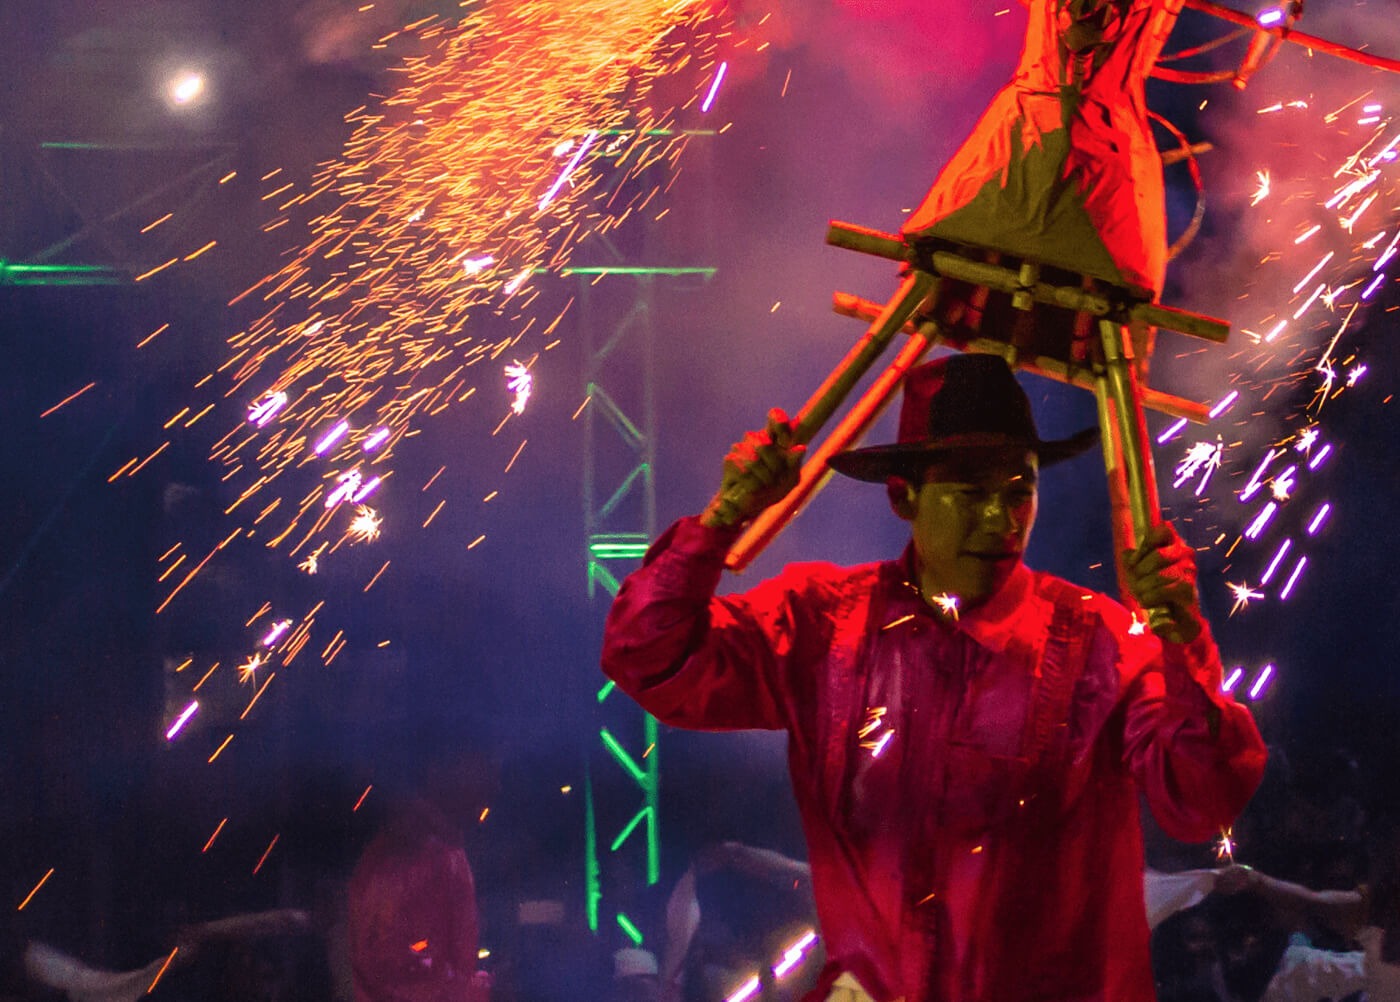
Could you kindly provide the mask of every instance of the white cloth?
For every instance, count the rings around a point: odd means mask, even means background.
[[[27,947],[24,957],[26,973],[31,980],[47,987],[63,991],[72,1002],[134,1002],[147,992],[166,959],[160,958],[135,971],[117,972],[90,967],[73,957],[45,944],[36,942]]]
[[[1144,897],[1149,928],[1154,929],[1174,913],[1196,906],[1214,890],[1220,871],[1211,869],[1197,869],[1165,874],[1147,867],[1144,873]]]
[[[1261,998],[1261,1002],[1317,1002],[1322,999],[1340,999],[1367,988],[1365,953],[1359,951],[1335,952],[1302,945],[1291,945],[1286,949],[1273,977]]]

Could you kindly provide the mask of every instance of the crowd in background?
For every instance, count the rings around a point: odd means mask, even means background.
[[[172,887],[129,906],[141,926],[116,929],[108,955],[97,957],[72,929],[38,929],[13,916],[0,955],[0,1000],[69,999],[86,1002],[153,999],[255,1002],[563,1002],[723,1002],[728,999],[797,1000],[814,979],[823,961],[805,864],[767,848],[713,839],[673,855],[661,882],[651,887],[619,858],[607,859],[602,878],[610,901],[623,903],[642,942],[610,922],[589,931],[576,867],[545,840],[521,839],[506,853],[481,853],[468,871],[462,826],[422,799],[409,799],[384,812],[373,839],[342,855],[349,865],[312,867],[283,879],[275,910],[193,916]],[[1147,828],[1146,885],[1155,977],[1161,1002],[1400,1002],[1400,827],[1386,791],[1387,762],[1363,762],[1343,747],[1275,748],[1264,785],[1232,833],[1214,846],[1181,846]]]

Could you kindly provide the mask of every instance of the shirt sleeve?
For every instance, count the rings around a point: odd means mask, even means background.
[[[1147,633],[1118,632],[1120,676],[1125,688],[1124,757],[1160,826],[1170,837],[1189,842],[1206,841],[1234,822],[1262,780],[1267,752],[1249,710],[1223,691],[1219,653],[1208,626],[1189,644],[1166,644]]]
[[[727,550],[735,531],[707,528],[692,516],[673,524],[648,551],[642,566],[624,581],[606,620],[602,650],[602,669],[620,688],[665,724],[696,729],[784,729],[789,723],[787,677],[801,613],[781,576],[739,596],[715,597]]]

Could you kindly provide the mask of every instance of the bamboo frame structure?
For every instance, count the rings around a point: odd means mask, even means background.
[[[1132,549],[1161,518],[1144,406],[1201,423],[1208,417],[1206,405],[1139,386],[1143,359],[1136,359],[1127,325],[1155,326],[1218,343],[1225,341],[1229,328],[1225,321],[1152,303],[1138,290],[1116,287],[1105,290],[1046,283],[1036,262],[1023,260],[1015,270],[966,256],[953,249],[920,248],[880,231],[833,222],[828,232],[828,243],[909,264],[899,290],[884,306],[842,292],[835,295],[834,310],[870,321],[867,331],[801,409],[795,423],[795,441],[809,444],[899,331],[909,334],[909,341],[834,430],[804,461],[796,488],[752,522],[730,548],[725,564],[732,571],[742,571],[790,522],[829,478],[828,457],[855,445],[889,403],[908,372],[935,344],[944,343],[965,351],[998,354],[1013,365],[1096,393],[1117,550]],[[1013,308],[1032,311],[1038,303],[1079,314],[1081,324],[1097,320],[1096,355],[1088,367],[1076,360],[1025,354],[1010,343],[982,337],[947,341],[935,320],[944,279],[966,282],[1010,295]],[[1149,610],[1150,622],[1159,623],[1165,610]]]

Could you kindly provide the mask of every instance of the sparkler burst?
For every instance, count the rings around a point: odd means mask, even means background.
[[[675,162],[687,140],[669,129],[674,113],[659,100],[657,82],[675,66],[694,62],[699,85],[716,45],[705,33],[707,8],[696,2],[619,4],[600,0],[487,5],[454,27],[431,18],[416,27],[430,51],[406,62],[403,86],[379,108],[359,110],[350,118],[357,128],[342,158],[321,170],[309,191],[287,195],[280,207],[323,206],[310,220],[311,239],[281,269],[250,290],[271,308],[233,339],[232,393],[264,383],[263,398],[281,395],[292,401],[271,415],[277,429],[265,438],[226,449],[216,458],[230,467],[253,447],[269,480],[303,459],[306,428],[338,420],[314,451],[346,462],[372,426],[385,430],[382,461],[415,423],[464,401],[470,394],[469,368],[532,335],[549,338],[563,316],[541,326],[527,313],[539,294],[531,285],[542,270],[563,268],[586,236],[614,228],[657,191],[610,184],[637,178],[658,162]],[[499,310],[508,299],[516,316],[514,331],[481,330],[472,318]],[[510,372],[513,411],[519,414],[529,393],[528,373]]]
[[[959,617],[959,600],[957,596],[944,593],[930,597],[931,601],[943,615],[956,622]]]
[[[1322,113],[1300,100],[1260,108],[1260,116],[1288,116],[1290,127],[1315,129],[1318,149],[1346,147],[1320,180],[1311,168],[1284,170],[1261,166],[1249,203],[1257,208],[1254,225],[1271,247],[1251,277],[1253,292],[1240,298],[1243,310],[1257,310],[1250,343],[1234,357],[1230,416],[1212,409],[1211,421],[1224,417],[1236,428],[1257,427],[1261,415],[1283,427],[1269,430],[1269,441],[1252,454],[1227,431],[1187,446],[1172,485],[1179,490],[1195,477],[1194,494],[1209,496],[1214,470],[1233,466],[1235,500],[1216,512],[1237,525],[1237,532],[1221,532],[1216,544],[1225,545],[1225,569],[1244,578],[1224,583],[1232,599],[1231,615],[1288,601],[1304,584],[1310,555],[1304,551],[1334,510],[1321,496],[1321,468],[1334,448],[1328,405],[1343,393],[1364,392],[1366,364],[1353,337],[1377,289],[1394,278],[1400,238],[1400,187],[1394,155],[1400,146],[1400,122],[1380,104],[1367,104],[1366,121],[1345,119],[1346,107]],[[1259,699],[1278,672],[1271,663],[1246,687],[1249,700]],[[1222,835],[1222,858],[1234,851],[1228,831]],[[1242,670],[1232,676],[1230,689],[1241,682]],[[1268,157],[1268,144],[1261,144],[1257,155]]]
[[[268,656],[265,652],[258,652],[248,657],[238,668],[239,683],[245,683],[255,678],[257,670],[266,664]]]
[[[1195,489],[1197,497],[1204,492],[1212,475],[1220,466],[1222,462],[1224,447],[1221,437],[1217,435],[1215,443],[1199,442],[1189,446],[1185,455],[1176,468],[1176,478],[1173,483],[1173,487],[1179,487],[1198,473],[1202,475]]]
[[[1215,853],[1217,861],[1223,861],[1234,863],[1234,856],[1237,846],[1234,840],[1232,827],[1226,827],[1221,830],[1215,846]]]
[[[1255,206],[1268,197],[1271,191],[1271,180],[1269,171],[1265,170],[1256,172],[1257,185],[1250,202],[1251,206]]]
[[[1230,613],[1231,617],[1237,612],[1247,607],[1251,601],[1264,598],[1264,594],[1249,587],[1247,583],[1226,583],[1234,600]]]
[[[528,366],[514,361],[505,367],[505,374],[507,381],[507,389],[515,395],[511,405],[511,410],[517,415],[523,413],[533,391],[533,377]]]
[[[866,707],[866,721],[858,732],[860,748],[870,751],[872,758],[878,758],[884,751],[894,735],[894,729],[884,720],[889,708],[884,706]]]
[[[354,542],[373,542],[379,538],[382,519],[374,509],[368,506],[360,505],[347,530],[347,536]]]
[[[396,32],[413,52],[395,70],[393,91],[346,116],[353,131],[341,153],[302,182],[276,169],[263,177],[266,230],[296,234],[278,269],[231,301],[243,328],[230,338],[224,362],[196,384],[196,392],[215,396],[182,412],[202,415],[228,399],[242,411],[209,452],[236,499],[223,513],[238,523],[204,558],[179,552],[161,611],[219,554],[248,539],[289,559],[298,572],[317,576],[336,547],[377,541],[384,518],[366,500],[385,489],[401,449],[432,419],[486,404],[494,413],[470,415],[485,438],[524,413],[536,387],[535,365],[560,340],[571,301],[546,306],[541,277],[564,274],[582,242],[657,213],[647,208],[670,183],[691,134],[677,126],[717,84],[720,46],[743,48],[718,6],[696,0],[531,0],[525,3],[469,5],[459,21],[432,14]],[[247,682],[275,655],[286,665],[310,640],[314,616],[297,624],[279,619],[237,672]],[[315,646],[328,665],[348,643],[342,629]],[[387,559],[362,586],[367,592],[390,565]],[[489,374],[504,365],[505,391]],[[146,464],[131,463],[116,475],[132,475]]]
[[[320,557],[326,548],[327,544],[323,542],[316,550],[306,556],[298,565],[298,569],[309,575],[315,575],[319,570],[319,561]]]

